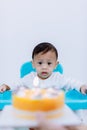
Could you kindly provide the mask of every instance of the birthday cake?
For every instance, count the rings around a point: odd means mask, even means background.
[[[63,115],[64,101],[64,92],[62,91],[58,91],[52,88],[44,89],[36,88],[28,89],[21,87],[18,91],[13,94],[13,98],[12,102],[14,110],[14,113],[16,117],[21,118],[29,119],[34,120],[36,116],[37,112],[42,111],[45,113],[46,113],[46,118],[51,119],[57,118]]]

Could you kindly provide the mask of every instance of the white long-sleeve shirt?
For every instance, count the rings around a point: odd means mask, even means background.
[[[63,89],[67,90],[75,88],[76,90],[77,88],[78,92],[81,86],[82,85],[84,85],[82,83],[75,80],[73,80],[69,78],[65,78],[63,74],[62,76],[59,72],[53,72],[51,76],[48,78],[44,80],[43,80],[38,77],[39,81],[38,87],[42,88],[46,88],[55,87],[57,89]],[[23,78],[21,78],[19,82],[14,85],[16,87],[17,86],[21,86],[19,87],[23,86],[26,86],[30,88],[34,87],[34,86],[33,82],[35,78],[37,75],[37,73],[35,72],[31,72],[31,73],[27,75]]]

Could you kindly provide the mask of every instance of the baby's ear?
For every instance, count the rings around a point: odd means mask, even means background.
[[[32,63],[32,67],[35,68],[33,59],[31,62]]]
[[[59,63],[59,61],[57,61],[57,66]]]
[[[60,61],[57,61],[56,66],[58,66],[59,62]]]
[[[58,66],[59,62],[58,60],[56,63],[55,70],[57,66]]]

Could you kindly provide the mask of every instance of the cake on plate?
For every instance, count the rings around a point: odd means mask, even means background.
[[[13,98],[12,102],[14,110],[14,113],[16,117],[28,119],[34,120],[36,116],[36,114],[38,111],[42,111],[46,114],[46,118],[51,119],[57,118],[63,115],[64,101],[64,92],[62,91],[58,91],[52,88],[48,88],[44,89],[36,88],[29,89],[22,87],[20,89],[13,94]]]

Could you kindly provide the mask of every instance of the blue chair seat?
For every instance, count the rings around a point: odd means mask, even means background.
[[[87,95],[84,95],[74,89],[72,90],[71,90],[67,92],[65,92],[65,104],[66,104],[73,110],[87,109]],[[12,92],[10,91],[5,91],[4,93],[0,93],[0,110],[2,110],[3,109],[5,105],[11,105],[12,103]]]
[[[6,91],[2,93],[0,93],[0,110],[2,110],[3,109],[5,105],[11,105],[12,103],[12,92],[10,91]]]
[[[73,110],[86,109],[87,109],[87,95],[84,95],[77,91],[78,90],[72,89],[74,90],[71,90],[67,92],[66,91],[65,98],[65,103]]]

